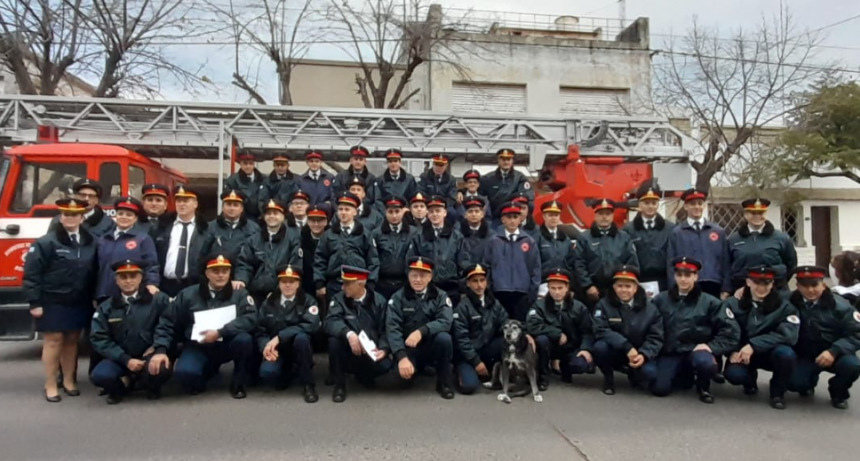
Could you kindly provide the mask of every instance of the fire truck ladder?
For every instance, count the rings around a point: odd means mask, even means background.
[[[420,111],[251,105],[14,95],[0,97],[0,143],[13,144],[37,142],[41,127],[54,127],[59,142],[71,142],[122,145],[150,157],[211,159],[228,158],[231,144],[241,151],[251,151],[264,161],[277,152],[300,154],[306,150],[319,149],[336,161],[346,161],[351,146],[360,144],[375,152],[395,147],[403,151],[406,158],[424,159],[440,153],[478,164],[495,163],[495,152],[503,147],[513,149],[518,153],[516,161],[534,171],[540,170],[548,156],[566,156],[569,144],[579,145],[582,156],[620,157],[632,162],[687,162],[690,150],[689,139],[665,119],[650,117],[581,117],[474,114],[448,114]]]

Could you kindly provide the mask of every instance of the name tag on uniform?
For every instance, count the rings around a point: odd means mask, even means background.
[[[61,253],[71,253],[71,251],[67,249],[59,248],[57,250],[56,248],[56,253],[60,254]]]
[[[548,248],[551,246],[547,244],[545,244],[540,246],[543,248]]]
[[[269,318],[274,317],[274,315],[272,314],[266,314],[266,317]]]
[[[620,323],[624,320],[621,318],[610,318],[607,320],[611,323]]]
[[[734,246],[745,245],[746,242],[744,241],[741,241],[734,243]]]
[[[116,323],[121,322],[124,320],[121,318],[111,318],[107,321],[110,323]]]
[[[416,310],[413,308],[403,308],[404,312],[413,312]]]
[[[591,245],[592,247],[600,245],[601,242],[595,242],[591,243]]]
[[[348,319],[354,319],[357,317],[354,315],[346,315],[345,318]]]

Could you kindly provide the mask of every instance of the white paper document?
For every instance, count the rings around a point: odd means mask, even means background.
[[[217,308],[203,311],[194,312],[194,323],[191,335],[191,339],[195,341],[201,340],[203,336],[201,333],[208,330],[218,330],[222,328],[228,323],[236,319],[236,305],[230,305],[221,308]]]
[[[359,335],[359,339],[360,343],[365,351],[368,355],[374,362],[377,360],[375,352],[377,348],[374,342],[370,340],[366,333],[362,330]]]
[[[640,284],[641,288],[645,291],[648,298],[650,299],[656,296],[660,292],[659,287],[659,283],[655,281],[651,282],[641,282]]]

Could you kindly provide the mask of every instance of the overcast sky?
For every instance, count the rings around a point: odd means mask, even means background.
[[[670,34],[685,34],[694,16],[703,24],[720,28],[720,36],[728,36],[738,28],[752,28],[762,21],[762,16],[771,17],[780,11],[780,0],[627,0],[627,18],[646,17],[650,19],[652,49],[662,49]],[[793,12],[799,32],[818,29],[860,15],[860,0],[782,0]],[[216,46],[184,46],[168,48],[168,52],[180,59],[195,63],[207,56],[207,76],[219,83],[227,90],[218,95],[208,94],[193,99],[244,102],[242,92],[230,90],[229,77],[233,65],[231,50],[220,49]],[[837,61],[842,68],[860,70],[860,17],[821,31],[825,46],[821,50],[820,61]],[[617,0],[532,0],[528,5],[528,14],[567,15],[586,17],[618,18],[619,10]],[[523,12],[523,0],[432,0],[446,7],[467,8],[498,11]],[[325,59],[343,59],[344,55],[331,47],[320,46],[313,48],[308,58]],[[165,88],[165,96],[169,99],[192,99],[192,97],[175,89]],[[272,84],[264,93],[276,100],[276,89]]]

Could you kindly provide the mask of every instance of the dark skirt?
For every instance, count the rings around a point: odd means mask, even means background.
[[[89,305],[77,303],[76,304],[66,305],[51,304],[43,306],[43,317],[36,319],[36,331],[41,332],[53,333],[62,332],[64,333],[80,331],[89,328],[93,313],[93,308]]]

